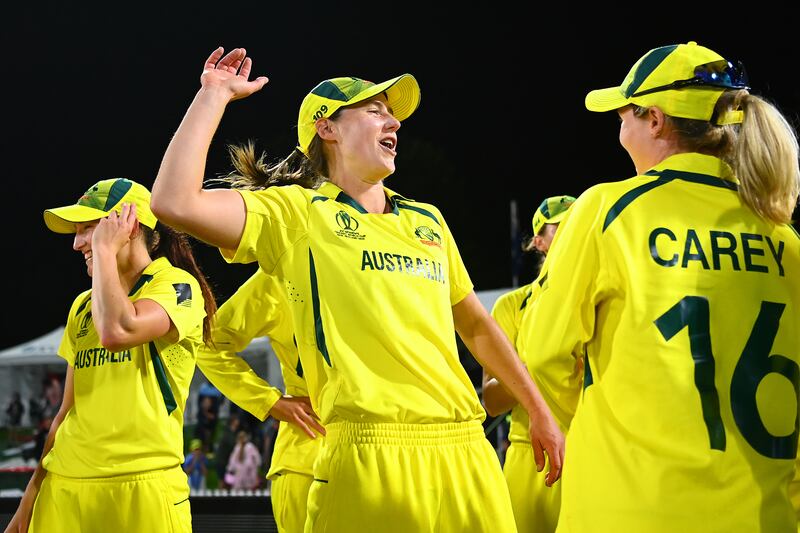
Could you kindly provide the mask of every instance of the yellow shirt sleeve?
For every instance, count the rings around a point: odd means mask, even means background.
[[[491,311],[491,315],[495,320],[516,349],[521,317],[523,310],[523,304],[527,304],[529,298],[531,293],[531,285],[525,285],[501,295],[495,302]]]
[[[213,332],[215,348],[202,346],[198,352],[197,363],[204,375],[229,399],[261,420],[265,420],[274,405],[283,393],[258,376],[237,353],[247,347],[254,338],[264,336],[279,338],[291,337],[291,322],[287,308],[280,306],[280,300],[272,294],[282,287],[260,268],[220,307],[216,314]]]
[[[90,304],[91,289],[80,294],[73,302],[70,308],[65,328],[57,353],[61,357],[66,360],[69,366],[74,366],[76,351],[75,342],[78,324],[76,314],[85,306]]]
[[[194,332],[205,316],[204,299],[198,282],[191,274],[179,268],[171,267],[170,268],[157,272],[150,283],[145,284],[141,292],[135,299],[150,299],[162,306],[169,316],[179,334],[177,342]]]
[[[298,185],[271,187],[265,190],[253,191],[237,189],[244,201],[246,210],[246,222],[239,246],[236,250],[219,249],[223,257],[229,263],[249,263],[257,261],[268,274],[272,272],[285,251],[306,234],[308,230],[308,206],[309,198],[303,188]]]
[[[442,228],[444,233],[443,244],[446,248],[448,262],[450,286],[450,299],[451,305],[455,305],[465,298],[473,289],[473,285],[462,259],[456,243],[449,228],[439,212],[440,219],[442,222]]]

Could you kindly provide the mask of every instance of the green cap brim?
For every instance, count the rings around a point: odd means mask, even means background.
[[[105,217],[109,214],[101,210],[86,206],[76,204],[67,206],[44,210],[44,219],[45,223],[50,230],[57,233],[67,234],[76,232],[76,223],[81,223],[95,221]]]
[[[619,87],[612,87],[610,88],[601,89],[590,91],[585,98],[585,106],[588,110],[596,112],[606,112],[622,108],[630,103]]]

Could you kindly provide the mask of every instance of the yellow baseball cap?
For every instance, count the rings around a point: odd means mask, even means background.
[[[574,197],[565,195],[546,198],[540,205],[534,213],[532,220],[533,235],[538,235],[542,228],[546,224],[555,224],[560,222],[568,209],[576,200]]]
[[[330,116],[341,107],[351,105],[368,99],[382,93],[386,94],[388,105],[397,121],[402,121],[409,117],[417,108],[421,97],[420,89],[415,77],[407,73],[378,84],[354,77],[339,77],[326,80],[317,85],[303,100],[300,108],[298,120],[298,135],[299,149],[308,156],[308,149],[316,133],[315,124],[317,120]]]
[[[189,450],[192,451],[203,448],[202,447],[202,442],[201,440],[197,438],[194,438],[190,441]]]
[[[749,89],[746,73],[741,63],[728,61],[716,52],[691,41],[685,44],[670,45],[652,49],[638,60],[619,86],[591,91],[584,97],[587,110],[601,112],[615,110],[630,104],[646,107],[656,106],[669,116],[707,121],[711,119],[717,101],[726,89]],[[715,120],[717,124],[741,123],[743,118],[743,111],[730,111]]]
[[[75,204],[44,210],[44,219],[47,226],[53,232],[67,234],[76,232],[75,224],[98,220],[107,216],[113,211],[120,212],[123,203],[135,203],[137,219],[142,224],[154,230],[157,223],[157,219],[150,209],[150,193],[148,189],[137,183],[127,179],[120,178],[99,181],[87,190],[78,200]]]

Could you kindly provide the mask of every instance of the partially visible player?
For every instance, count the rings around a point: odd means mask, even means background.
[[[45,224],[54,232],[74,235],[73,248],[83,255],[93,287],[79,295],[72,304],[58,354],[68,362],[62,405],[49,432],[42,459],[29,482],[18,509],[6,531],[25,531],[53,533],[127,531],[170,532],[191,531],[188,478],[181,467],[183,460],[183,411],[194,371],[196,350],[209,339],[215,306],[213,295],[195,262],[187,238],[158,223],[150,208],[150,193],[144,186],[126,179],[102,180],[88,189],[75,204],[44,211]]]
[[[509,489],[516,524],[519,532],[553,532],[557,524],[560,504],[560,483],[549,487],[545,485],[534,461],[529,435],[527,414],[496,378],[484,371],[483,380],[483,403],[490,415],[496,416],[511,409],[511,422],[509,432],[510,444],[506,454],[503,470]],[[526,311],[534,305],[540,289],[538,280],[500,296],[493,307],[492,315],[514,345],[554,415],[562,431],[566,432],[575,406],[576,394],[553,394],[559,387],[559,383],[564,365],[554,365],[552,361],[543,362],[536,358],[535,340],[526,339],[523,324]],[[541,270],[542,263],[549,251],[556,235],[556,230],[576,198],[563,195],[546,198],[535,211],[532,221],[533,237],[524,245],[524,251],[539,254],[537,271]],[[574,367],[572,379],[581,376],[576,360],[571,357],[565,363]],[[524,339],[533,347],[529,352],[524,349]]]
[[[652,49],[636,62],[620,86],[589,92],[585,102],[590,111],[615,111],[620,119],[619,140],[633,161],[638,176],[626,180],[596,185],[579,196],[559,230],[558,243],[548,256],[546,282],[530,317],[538,350],[552,358],[585,357],[585,389],[567,436],[569,455],[563,478],[559,532],[633,531],[698,533],[712,531],[795,532],[798,522],[787,493],[797,457],[800,363],[800,238],[788,223],[797,204],[800,176],[796,133],[774,105],[750,93],[742,66],[707,48],[691,42]]]
[[[263,387],[272,389],[269,395],[256,390],[249,410],[263,421],[268,414],[281,421],[275,443],[268,477],[271,481],[271,499],[274,516],[280,533],[302,533],[306,516],[306,503],[309,489],[313,480],[313,463],[317,456],[325,432],[311,406],[295,341],[285,289],[279,280],[259,269],[219,308],[215,317],[215,326],[213,331],[214,347],[205,347],[198,355],[198,365],[205,359],[237,360],[246,365],[237,354],[249,345],[254,338],[268,336],[272,347],[278,358],[285,387],[285,394],[263,382]],[[238,392],[221,389],[226,396]],[[233,380],[221,379],[222,383],[233,384]],[[216,376],[203,371],[213,381]]]

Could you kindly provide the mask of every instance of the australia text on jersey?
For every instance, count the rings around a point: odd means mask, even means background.
[[[107,363],[118,363],[131,361],[131,354],[129,350],[125,350],[120,352],[113,352],[101,347],[97,347],[84,350],[78,351],[75,358],[74,367],[76,369],[97,366],[101,366]]]
[[[390,252],[386,252],[363,250],[362,254],[361,271],[370,270],[404,273],[408,275],[417,276],[444,284],[446,280],[441,263],[432,260],[427,258],[423,259]]]

